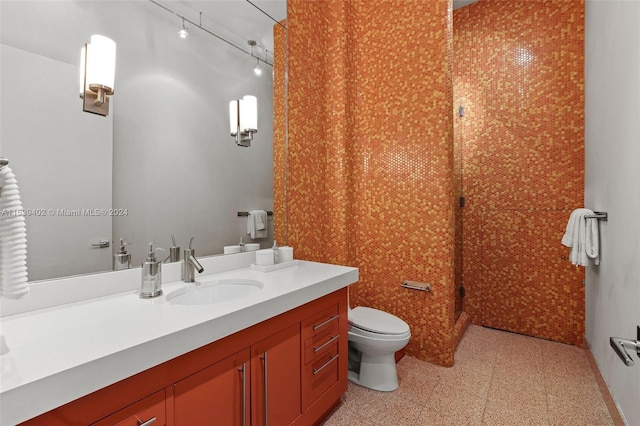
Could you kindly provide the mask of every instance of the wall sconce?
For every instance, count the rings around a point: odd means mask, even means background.
[[[105,116],[109,114],[109,98],[114,92],[116,45],[114,41],[106,37],[99,35],[92,35],[90,40],[81,51],[80,78],[80,96],[83,100],[83,111]]]
[[[238,146],[249,147],[253,138],[253,134],[257,132],[257,98],[254,96],[247,95],[240,99],[230,101],[229,105],[230,125],[230,135],[235,137],[235,141]]]

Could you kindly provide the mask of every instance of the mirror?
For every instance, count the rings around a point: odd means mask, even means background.
[[[197,256],[221,254],[224,246],[237,244],[241,239],[270,247],[273,239],[273,222],[270,216],[266,239],[252,241],[246,231],[246,219],[237,213],[258,209],[273,211],[273,74],[265,61],[273,64],[273,26],[286,17],[286,0],[246,1],[21,1],[1,1],[0,6],[2,55],[0,155],[8,158],[19,183],[28,228],[28,265],[30,281],[110,270],[120,237],[131,243],[132,267],[138,267],[147,253],[149,241],[168,250],[173,234],[179,247],[187,248],[191,235]],[[93,34],[102,34],[114,40],[117,46],[115,88],[108,118],[83,113],[78,90],[80,50]],[[249,149],[237,146],[229,131],[229,102],[247,95],[258,97],[258,131]],[[190,35],[184,40],[177,34],[185,16]],[[253,73],[258,58],[264,71],[259,78]],[[104,239],[111,241],[108,248],[92,247]],[[258,42],[252,56],[248,39]]]

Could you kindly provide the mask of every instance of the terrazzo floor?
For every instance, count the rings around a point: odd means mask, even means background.
[[[594,375],[586,351],[577,347],[472,325],[466,331],[455,354],[455,366],[450,368],[441,367],[406,355],[398,364],[399,388],[393,392],[378,392],[350,383],[343,403],[324,424],[324,426],[367,426],[378,425],[393,426],[412,425],[563,425],[614,425]]]

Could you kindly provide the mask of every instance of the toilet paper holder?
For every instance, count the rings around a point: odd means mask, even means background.
[[[431,290],[431,285],[428,283],[417,282],[415,281],[404,280],[401,285],[401,287],[414,290],[425,291],[430,292]]]

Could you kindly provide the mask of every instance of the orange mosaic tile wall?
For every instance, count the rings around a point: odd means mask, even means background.
[[[290,0],[288,4],[289,62],[288,243],[294,247],[296,258],[358,266],[361,280],[350,288],[351,306],[364,305],[384,310],[408,321],[413,337],[406,349],[408,354],[443,365],[453,365],[454,337],[454,220],[452,82],[450,68],[452,30],[448,0],[393,0],[372,2],[368,0]],[[404,289],[399,286],[405,279],[431,283],[432,293]]]
[[[455,149],[466,205],[463,209],[463,279],[466,290],[464,309],[475,323],[572,344],[582,344],[584,331],[584,306],[583,269],[577,269],[566,260],[567,248],[560,244],[570,212],[583,205],[584,177],[584,2],[580,0],[482,0],[454,12],[454,107]],[[456,116],[460,105],[464,107],[464,117]]]
[[[287,43],[286,20],[273,26],[274,46],[274,74],[273,78],[274,94],[274,114],[273,139],[274,153],[274,238],[280,246],[287,244],[287,177],[286,159],[287,153],[287,141],[286,137],[287,127],[286,123],[287,113],[286,77],[287,67]]]

